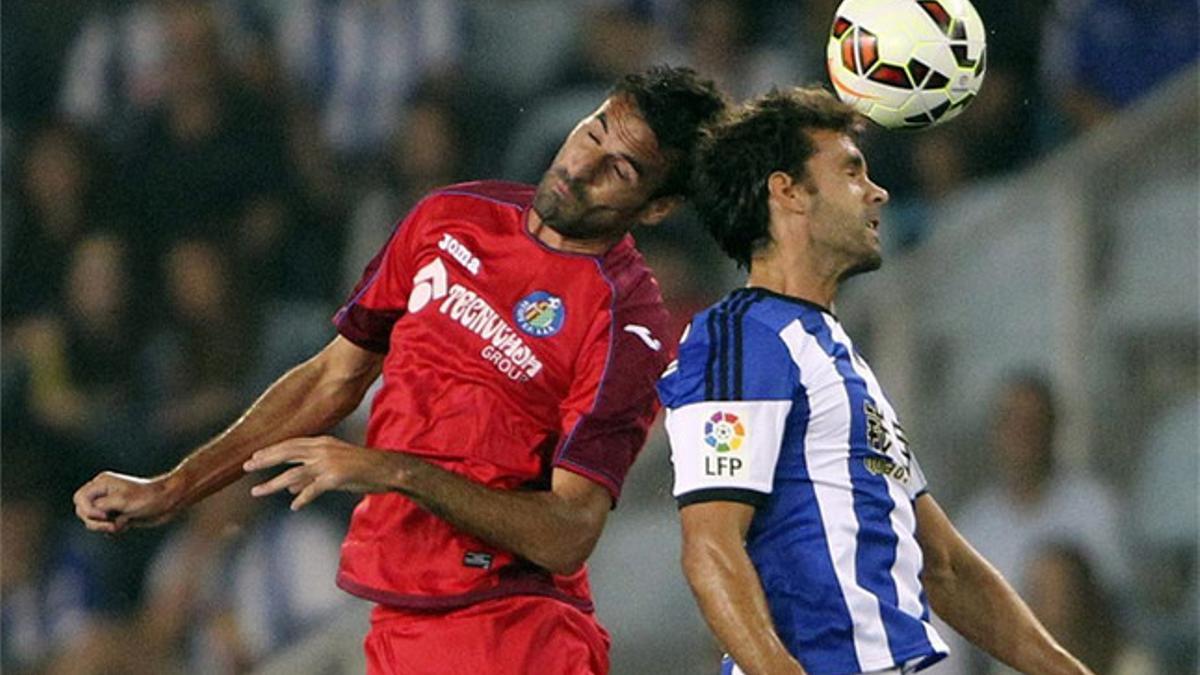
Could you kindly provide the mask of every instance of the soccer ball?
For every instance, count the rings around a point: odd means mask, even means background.
[[[841,99],[881,126],[896,129],[921,129],[945,122],[959,115],[977,95],[985,75],[985,29],[977,11],[967,0],[843,0],[835,14],[827,47],[827,69],[834,89]]]

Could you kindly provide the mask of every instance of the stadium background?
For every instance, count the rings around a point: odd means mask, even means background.
[[[70,494],[97,469],[158,473],[232,419],[269,381],[333,336],[329,317],[391,227],[422,192],[435,185],[483,176],[535,181],[570,126],[595,105],[616,75],[661,62],[692,65],[739,100],[771,87],[823,81],[823,44],[835,3],[828,0],[211,0],[47,0],[3,3],[0,21],[3,252],[0,627],[4,673],[357,672],[365,607],[333,589],[331,568],[352,500],[334,495],[301,515],[227,491],[168,528],[111,539],[85,534],[71,517]],[[982,549],[1013,557],[1007,571],[1059,637],[1103,673],[1195,673],[1197,635],[1198,332],[1200,325],[1196,4],[1190,0],[976,0],[989,32],[989,78],[971,110],[947,127],[916,135],[872,133],[864,140],[873,176],[893,194],[883,230],[889,253],[884,270],[849,284],[838,303],[848,329],[889,386],[937,496]],[[635,468],[591,564],[600,615],[613,633],[616,673],[712,673],[717,655],[677,569],[678,545],[666,444],[657,431]],[[1085,499],[1044,500],[1004,521],[1007,479],[996,395],[1009,373],[1034,371],[1052,383],[1059,406],[1054,486],[1085,484]],[[740,280],[687,215],[638,237],[680,322]],[[995,667],[964,650],[934,673],[995,672]],[[1054,535],[1018,550],[1004,545],[1032,529]],[[349,439],[362,433],[362,411],[338,431]]]

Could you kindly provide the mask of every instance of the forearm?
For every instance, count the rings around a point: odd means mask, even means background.
[[[764,673],[784,673],[801,674],[805,671],[782,643],[774,627],[759,577],[740,544],[733,550],[708,542],[689,544],[685,542],[683,561],[684,571],[704,617],[717,639],[742,670],[749,675]]]
[[[255,451],[286,438],[316,434],[330,428],[355,409],[373,378],[341,379],[331,377],[322,363],[315,358],[292,369],[270,386],[246,412],[223,432],[188,456],[165,477],[181,506],[190,505],[234,482],[244,474],[242,465]]]
[[[952,564],[949,570],[927,580],[926,585],[932,607],[947,623],[973,643],[1007,665],[1023,673],[1078,675],[1089,673],[1086,667],[1060,646],[1040,623],[1026,604],[996,570],[975,551]]]
[[[568,574],[577,570],[591,553],[606,516],[607,504],[601,509],[582,508],[551,491],[530,491],[493,489],[408,455],[390,452],[397,470],[394,481],[395,489],[457,528],[490,544],[513,553],[557,574]]]

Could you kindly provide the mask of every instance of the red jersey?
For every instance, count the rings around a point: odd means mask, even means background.
[[[667,315],[657,283],[628,235],[602,257],[567,253],[548,248],[525,229],[534,189],[530,186],[498,182],[477,182],[448,187],[431,193],[411,211],[368,267],[351,297],[334,319],[340,334],[361,347],[386,354],[382,370],[383,384],[373,403],[366,440],[369,447],[411,454],[495,489],[548,489],[553,467],[583,475],[608,489],[614,500],[657,412],[656,381],[672,355]],[[458,530],[398,493],[369,494],[356,507],[343,547],[338,583],[345,591],[379,603],[406,608],[447,609],[512,594],[550,595],[590,611],[592,604],[585,570],[562,577]]]

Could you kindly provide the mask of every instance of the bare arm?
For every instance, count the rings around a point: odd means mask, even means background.
[[[735,502],[715,501],[688,505],[681,510],[683,537],[683,569],[705,619],[718,640],[746,674],[769,673],[805,673],[803,669],[782,643],[774,627],[760,580],[745,550],[744,542],[754,511],[752,506]]]
[[[383,356],[360,348],[339,336],[313,358],[294,368],[279,379],[229,428],[191,454],[170,472],[147,480],[104,471],[75,493],[76,512],[89,529],[113,533],[130,526],[153,526],[169,520],[181,510],[228,485],[243,475],[242,463],[255,451],[286,438],[323,432],[355,409],[380,371]]]
[[[251,490],[257,497],[286,489],[297,496],[291,508],[301,508],[326,491],[378,492],[399,491],[457,528],[559,574],[573,573],[585,562],[599,538],[612,502],[608,490],[591,480],[562,469],[554,469],[550,491],[521,491],[493,489],[409,455],[354,446],[333,437],[294,438],[256,453],[245,465],[246,470],[258,470],[284,464],[297,465]]]
[[[922,580],[934,611],[963,636],[996,658],[1020,672],[1053,675],[1090,675],[1091,671],[1059,645],[1040,623],[1029,608],[998,572],[966,542],[956,530],[933,498],[926,493],[916,501],[917,537],[925,559]]]

